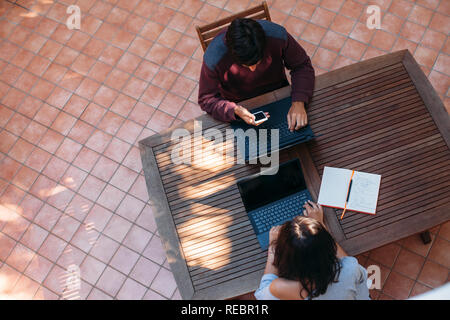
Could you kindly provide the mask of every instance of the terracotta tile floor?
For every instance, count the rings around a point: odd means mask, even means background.
[[[194,26],[204,24],[254,5],[258,1],[240,0],[104,0],[22,0],[12,1],[2,0],[0,7],[0,298],[27,299],[176,299],[180,296],[159,238],[146,189],[136,141],[202,113],[196,103],[202,54]],[[447,35],[450,29],[450,1],[444,0],[348,0],[271,0],[269,4],[273,21],[284,25],[299,41],[311,57],[318,74],[395,50],[409,48],[450,112],[450,41]],[[433,243],[424,246],[416,235],[359,256],[362,265],[378,264],[382,269],[383,290],[373,292],[373,299],[404,299],[448,282],[450,263],[450,222],[432,229]],[[370,4],[378,4],[382,11],[382,29],[374,31],[365,28],[366,8]],[[67,5],[77,4],[82,11],[81,30],[70,30],[65,26]],[[82,281],[79,290],[73,286],[71,272],[80,272]]]

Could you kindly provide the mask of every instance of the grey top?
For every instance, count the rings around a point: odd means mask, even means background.
[[[354,257],[347,256],[340,259],[341,269],[337,282],[334,282],[329,285],[325,293],[312,299],[316,300],[370,300],[367,279],[367,273],[366,269],[362,267]],[[262,278],[259,287],[255,293],[255,297],[260,300],[280,300],[272,295],[269,289],[271,282],[278,277],[274,274],[265,274]]]

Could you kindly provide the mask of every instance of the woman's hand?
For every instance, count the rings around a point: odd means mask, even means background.
[[[268,255],[265,269],[264,274],[272,273],[277,275],[279,273],[278,272],[277,268],[273,265],[275,254],[275,247],[273,243],[278,239],[278,237],[281,226],[275,226],[270,229],[269,236],[269,242]]]
[[[323,218],[323,209],[320,205],[309,200],[305,203],[304,207],[305,209],[303,212],[304,216],[306,216],[317,220],[324,225]]]
[[[270,260],[270,262],[273,262],[275,248],[273,244],[278,238],[279,233],[281,226],[279,225],[271,228],[269,234],[269,241],[268,256],[268,260]]]
[[[269,236],[269,243],[271,244],[273,241],[278,239],[279,232],[281,228],[281,225],[276,225],[278,226],[274,226],[270,229]]]

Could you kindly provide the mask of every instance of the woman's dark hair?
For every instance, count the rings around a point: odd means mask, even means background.
[[[231,53],[232,56],[235,61],[240,64],[249,66],[254,65],[263,58],[266,40],[264,31],[261,25],[255,20],[244,18],[238,18],[233,20],[226,33],[226,44]]]
[[[279,232],[278,238],[275,242],[274,266],[278,269],[278,275],[283,278],[299,281],[311,299],[325,293],[329,284],[337,281],[340,271],[340,264],[336,255],[337,251],[337,246],[334,240],[330,234],[321,223],[314,219],[302,216],[298,216],[282,225]],[[303,289],[299,296],[306,298],[302,293]]]

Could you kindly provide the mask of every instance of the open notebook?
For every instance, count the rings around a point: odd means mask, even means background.
[[[319,194],[318,203],[325,206],[342,209],[346,208],[348,210],[371,214],[375,214],[377,203],[381,179],[381,175],[355,171],[352,177],[352,170],[329,167],[324,167],[323,175]],[[352,179],[351,189],[349,194],[350,179]]]

